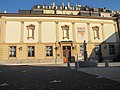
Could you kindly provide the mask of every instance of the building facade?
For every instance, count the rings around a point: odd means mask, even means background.
[[[84,59],[83,56],[84,47],[83,44],[85,39],[87,48],[86,47],[89,60],[92,59],[99,60],[107,58],[112,59],[110,58],[115,58],[119,55],[120,51],[119,49],[118,51],[119,36],[117,26],[117,24],[114,17],[104,17],[84,16],[64,15],[58,15],[48,14],[50,15],[42,14],[39,15],[35,14],[19,14],[21,13],[15,14],[11,14],[5,13],[7,14],[0,14],[0,62],[3,63],[20,63],[29,62],[50,63],[65,63],[72,58],[75,58],[75,60],[80,60]]]

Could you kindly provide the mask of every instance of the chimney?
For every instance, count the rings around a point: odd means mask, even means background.
[[[70,8],[70,2],[68,2],[68,8]]]
[[[7,13],[6,9],[5,11],[4,9],[3,13]]]
[[[55,7],[55,2],[53,2],[53,7]]]
[[[76,8],[78,5],[79,4],[76,4]]]
[[[62,2],[62,6],[64,9],[64,2]]]

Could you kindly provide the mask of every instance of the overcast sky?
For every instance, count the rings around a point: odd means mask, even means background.
[[[71,6],[76,6],[74,5],[79,4],[83,6],[89,5],[87,6],[94,7],[103,8],[105,7],[112,10],[120,10],[120,0],[0,0],[0,12],[4,11],[5,10],[8,12],[13,13],[11,12],[15,13],[13,12],[18,12],[19,9],[23,10],[27,10],[31,9],[33,5],[38,4],[45,5],[49,5],[53,2],[57,3],[55,4],[57,5],[61,5],[62,2],[65,2],[65,5],[67,5],[67,1],[68,3],[69,1]]]

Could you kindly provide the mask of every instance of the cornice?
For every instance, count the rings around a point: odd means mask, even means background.
[[[56,17],[69,18],[81,18],[92,19],[96,19],[109,20],[114,20],[117,18],[115,17],[100,17],[90,16],[86,16],[72,15],[58,14],[27,14],[13,13],[2,13],[1,12],[0,17],[6,16],[7,17]]]

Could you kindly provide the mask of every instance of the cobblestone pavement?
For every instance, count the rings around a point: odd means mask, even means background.
[[[86,73],[65,67],[61,66],[33,66],[22,65],[18,66],[0,66],[0,90],[120,90],[120,83],[112,80],[101,77],[95,76],[96,75],[91,75]]]

